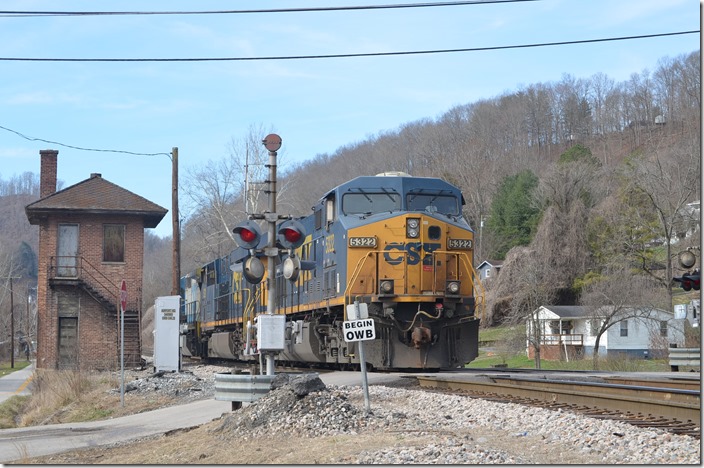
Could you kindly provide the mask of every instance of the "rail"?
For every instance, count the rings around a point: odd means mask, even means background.
[[[453,377],[429,376],[417,376],[420,386],[514,398],[522,398],[542,402],[543,406],[573,405],[577,407],[587,408],[598,414],[598,411],[612,411],[619,414],[646,415],[699,425],[701,418],[700,391],[648,386],[637,386],[556,379],[534,378],[520,378],[513,376],[492,376],[488,379],[469,379]]]

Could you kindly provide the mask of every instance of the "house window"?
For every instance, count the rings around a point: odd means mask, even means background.
[[[489,268],[485,270],[485,279],[490,277],[491,276],[491,272],[490,268]]]
[[[103,253],[103,262],[124,262],[125,244],[125,225],[109,224],[104,224]]]
[[[660,336],[665,337],[669,336],[668,335],[668,330],[667,321],[660,321]]]
[[[628,321],[626,320],[624,320],[620,322],[620,336],[623,337],[627,337],[628,335]]]

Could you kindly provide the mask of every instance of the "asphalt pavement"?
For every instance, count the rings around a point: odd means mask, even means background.
[[[15,395],[26,395],[31,394],[31,382],[34,370],[34,362],[28,366],[20,370],[15,371],[7,375],[0,378],[0,403]]]

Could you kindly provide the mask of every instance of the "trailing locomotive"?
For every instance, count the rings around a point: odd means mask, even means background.
[[[284,278],[282,263],[278,259],[275,272],[276,295],[275,314],[285,315],[285,349],[277,355],[276,360],[342,368],[359,364],[358,343],[344,341],[342,322],[347,319],[346,306],[357,301],[368,305],[369,318],[374,320],[376,339],[364,342],[366,365],[381,370],[457,368],[473,360],[478,355],[478,328],[484,300],[477,274],[473,267],[474,233],[462,215],[463,196],[458,188],[440,179],[415,177],[402,173],[383,173],[376,176],[357,177],[329,191],[313,208],[312,214],[297,220],[307,234],[295,253],[306,267],[292,281]],[[259,284],[250,283],[251,276],[241,266],[251,252],[239,247],[226,256],[204,265],[181,279],[181,346],[184,355],[242,360],[258,360],[255,316],[267,312],[267,277]],[[268,245],[265,238],[258,243],[260,247]]]

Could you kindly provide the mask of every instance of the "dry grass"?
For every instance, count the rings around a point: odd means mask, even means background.
[[[0,424],[4,427],[21,427],[50,424],[90,421],[122,416],[159,408],[173,403],[173,399],[167,396],[157,395],[144,396],[125,394],[125,407],[121,406],[118,380],[112,372],[94,372],[38,369],[34,372],[32,396],[26,397],[13,397],[0,405]]]
[[[339,464],[354,460],[359,453],[365,450],[373,451],[396,446],[424,446],[428,442],[424,438],[396,433],[378,433],[321,437],[315,439],[286,436],[265,437],[243,440],[236,433],[226,438],[214,436],[212,429],[221,423],[216,421],[189,431],[179,431],[167,435],[157,436],[114,447],[102,447],[68,452],[51,456],[22,459],[23,464],[47,463],[52,464],[165,464],[173,465],[200,464],[254,464],[258,465],[273,464]]]

